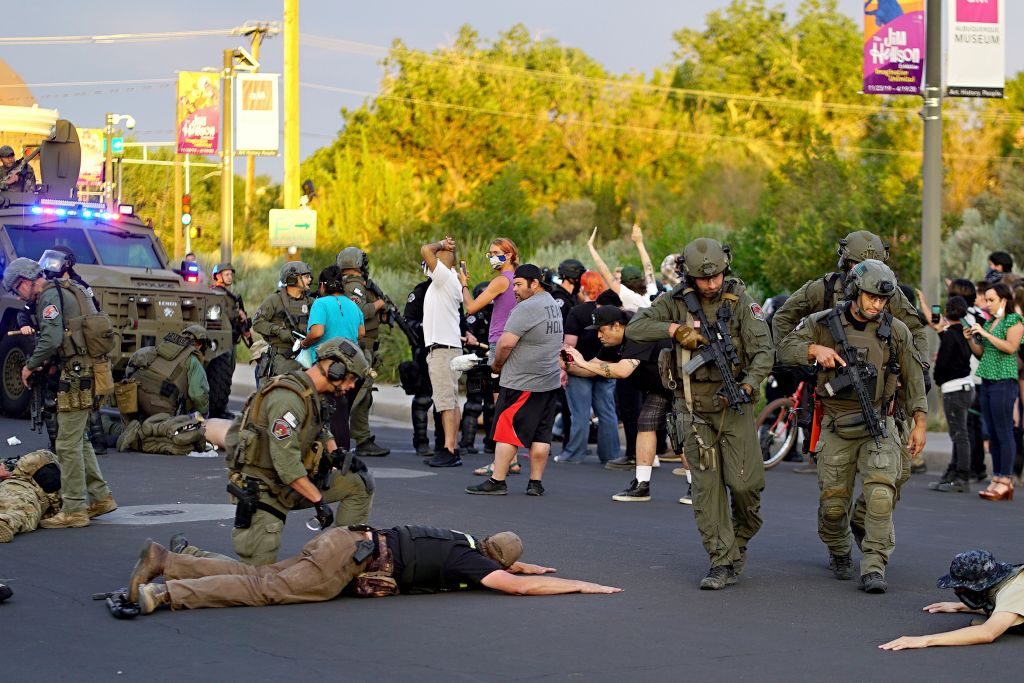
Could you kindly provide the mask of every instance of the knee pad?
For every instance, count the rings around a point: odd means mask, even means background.
[[[892,513],[894,499],[892,491],[887,486],[874,486],[866,497],[867,511],[870,515],[881,517],[887,517]]]
[[[827,522],[836,523],[840,523],[846,515],[846,508],[845,501],[837,499],[828,499],[821,502],[822,518]]]

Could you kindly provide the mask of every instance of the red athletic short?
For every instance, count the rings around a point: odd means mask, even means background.
[[[535,392],[518,390],[501,387],[495,408],[492,438],[496,442],[529,448],[530,444],[537,442],[550,444],[554,419],[560,405],[558,390]]]

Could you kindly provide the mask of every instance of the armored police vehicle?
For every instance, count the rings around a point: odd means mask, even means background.
[[[75,271],[90,284],[103,311],[109,315],[120,338],[111,358],[116,378],[121,376],[131,354],[140,348],[157,344],[168,332],[179,332],[188,324],[197,323],[207,328],[212,346],[204,358],[211,388],[210,414],[220,414],[226,407],[232,379],[231,350],[232,336],[229,322],[223,318],[224,296],[198,284],[198,276],[184,277],[168,263],[168,257],[153,229],[135,215],[133,207],[123,204],[110,211],[102,204],[77,201],[76,187],[81,155],[77,132],[70,122],[59,119],[50,138],[42,142],[40,156],[41,184],[32,192],[0,191],[0,272],[17,257],[39,259],[44,250],[62,245],[72,250],[76,259]],[[27,413],[30,397],[20,378],[21,369],[33,346],[33,340],[17,334],[17,313],[26,306],[7,291],[0,296],[0,408],[6,415],[21,416]]]

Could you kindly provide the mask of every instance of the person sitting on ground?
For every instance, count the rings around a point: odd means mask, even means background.
[[[923,610],[930,613],[969,613],[986,615],[986,619],[975,619],[967,626],[956,630],[923,636],[902,636],[879,646],[880,649],[893,651],[941,646],[969,645],[991,643],[1006,632],[1024,634],[1024,565],[996,562],[992,554],[985,550],[973,550],[956,555],[951,564],[949,573],[938,580],[937,587],[943,589],[952,588],[960,602],[938,602],[927,605]]]
[[[128,599],[139,604],[141,614],[149,614],[159,608],[192,609],[207,607],[256,606],[318,602],[333,599],[343,594],[361,597],[382,597],[404,593],[431,593],[485,588],[514,595],[550,595],[571,593],[614,594],[622,589],[593,583],[544,576],[556,569],[521,562],[522,543],[517,534],[507,530],[481,539],[459,531],[417,526],[401,526],[380,530],[363,526],[327,529],[305,544],[299,555],[268,566],[256,567],[229,560],[195,557],[171,552],[149,539],[143,547],[129,581]],[[162,575],[167,581],[163,584],[151,582]]]

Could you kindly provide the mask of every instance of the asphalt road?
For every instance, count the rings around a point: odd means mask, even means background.
[[[748,567],[739,584],[715,593],[696,589],[708,565],[689,508],[676,503],[686,484],[665,466],[655,472],[650,504],[622,504],[609,500],[632,475],[604,470],[592,459],[582,465],[549,464],[544,498],[525,497],[526,474],[510,477],[510,495],[504,498],[468,496],[462,491],[485,456],[469,456],[465,467],[432,471],[411,453],[409,429],[392,422],[378,429],[378,441],[395,449],[391,456],[371,461],[379,482],[371,524],[422,523],[485,534],[511,527],[525,539],[525,561],[556,566],[562,576],[622,586],[623,594],[523,598],[480,592],[370,600],[344,599],[312,605],[163,612],[129,621],[116,620],[90,594],[125,585],[141,544],[148,535],[164,543],[173,532],[184,531],[199,546],[230,553],[231,508],[225,506],[222,459],[110,453],[100,463],[122,509],[83,530],[39,530],[0,547],[0,579],[14,588],[15,596],[0,607],[0,681],[342,681],[758,680],[892,681],[1018,680],[1015,664],[1022,640],[1011,635],[990,646],[886,653],[875,646],[900,635],[927,633],[967,625],[965,615],[925,615],[921,606],[953,595],[933,588],[955,552],[979,546],[992,550],[999,559],[1022,561],[1020,503],[991,504],[970,495],[938,494],[925,490],[929,475],[912,478],[896,511],[897,547],[888,571],[890,593],[871,597],[832,577],[815,530],[816,483],[813,477],[793,474],[787,462],[768,472],[763,506],[764,528],[751,544]],[[25,444],[0,447],[5,456],[43,445],[24,421],[0,420],[0,444],[16,434]],[[295,553],[312,535],[304,526],[308,512],[295,512],[285,528],[282,555]]]

